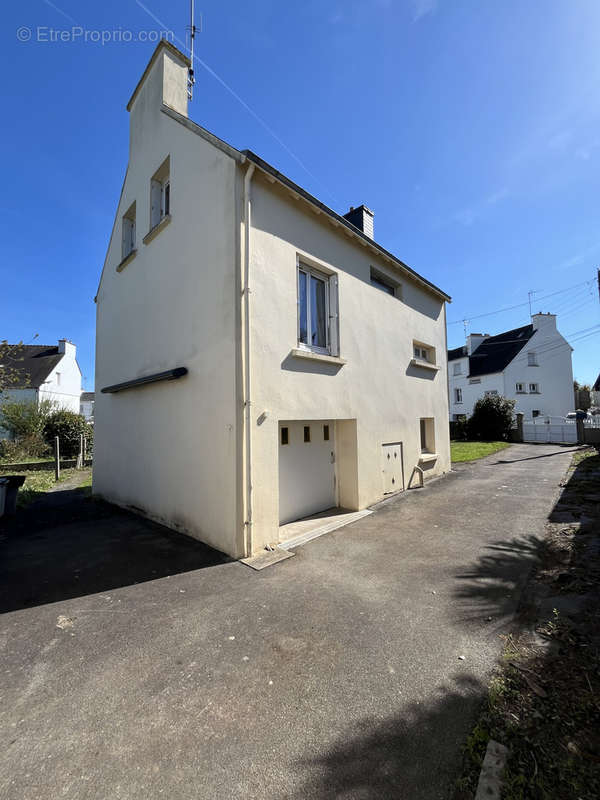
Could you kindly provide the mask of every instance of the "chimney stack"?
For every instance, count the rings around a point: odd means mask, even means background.
[[[468,335],[467,340],[467,349],[468,355],[472,355],[473,353],[485,339],[489,338],[489,334],[473,333]]]
[[[531,316],[531,321],[535,330],[545,330],[556,331],[556,315],[549,313],[544,313],[540,312]]]
[[[374,215],[372,211],[364,205],[360,205],[358,208],[351,207],[350,210],[344,215],[344,218],[370,238],[374,239],[374,226],[373,221]]]
[[[61,338],[63,339],[58,340],[58,353],[61,354],[66,355],[70,357],[75,358],[76,354],[76,345],[66,338]]]

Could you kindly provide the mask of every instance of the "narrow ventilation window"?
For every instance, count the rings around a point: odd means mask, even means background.
[[[130,255],[136,250],[136,205],[135,200],[122,219],[122,261]]]
[[[281,430],[281,445],[287,445],[289,442],[289,431],[288,427],[282,427]]]
[[[170,216],[170,157],[168,156],[152,177],[150,188],[150,231],[154,228],[166,217]]]
[[[329,441],[330,437],[329,429],[329,425],[325,424],[323,427],[323,437],[325,441]]]
[[[308,444],[311,440],[310,433],[310,426],[304,426],[304,442]]]

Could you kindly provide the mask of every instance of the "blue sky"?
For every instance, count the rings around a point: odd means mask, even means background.
[[[339,212],[364,202],[375,211],[375,239],[454,297],[448,311],[450,347],[463,343],[463,320],[506,307],[520,307],[471,321],[469,330],[495,333],[528,322],[528,291],[535,291],[532,309],[558,313],[559,330],[574,342],[574,376],[582,382],[593,381],[600,370],[600,307],[594,279],[600,259],[600,4],[594,0],[502,0],[376,0],[287,3],[263,0],[251,4],[195,0],[203,28],[197,39],[197,53],[214,74],[197,64],[197,84],[189,116],[235,146],[252,149]],[[93,388],[95,294],[127,160],[129,118],[124,107],[153,50],[149,41],[95,43],[93,30],[157,31],[161,28],[136,0],[98,3],[70,0],[32,0],[4,8],[3,86],[4,122],[2,129],[5,183],[2,198],[3,253],[0,298],[1,338],[52,343],[64,335],[76,342],[86,388]],[[146,8],[180,39],[185,39],[188,0],[143,0]],[[49,41],[49,28],[66,32],[75,41]],[[88,42],[71,32],[74,25],[88,31]]]

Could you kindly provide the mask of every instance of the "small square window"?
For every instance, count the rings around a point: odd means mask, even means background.
[[[453,365],[453,374],[454,376],[461,375],[462,370],[461,367],[461,363],[457,363]]]
[[[329,429],[329,425],[325,424],[323,427],[323,436],[325,441],[329,441],[330,437]]]
[[[537,355],[535,352],[528,352],[527,357],[528,355],[528,366],[538,366]]]
[[[288,427],[282,427],[281,430],[281,445],[287,445],[289,442],[289,431]]]
[[[304,426],[304,442],[308,444],[311,440],[310,433],[310,426]]]
[[[516,392],[519,393],[523,393],[525,392],[524,385],[523,383],[518,383],[520,382],[516,383]]]
[[[413,356],[414,360],[435,364],[435,352],[434,348],[415,342],[413,342]]]
[[[532,393],[539,393],[539,384],[535,383],[529,383],[529,392]]]
[[[535,418],[540,416],[540,411],[538,410],[532,410],[532,417]]]

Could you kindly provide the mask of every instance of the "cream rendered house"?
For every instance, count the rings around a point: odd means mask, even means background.
[[[97,333],[94,492],[199,539],[236,558],[254,554],[281,540],[281,524],[336,506],[359,511],[425,478],[450,470],[445,313],[447,295],[374,242],[372,213],[362,205],[342,218],[255,155],[234,149],[188,119],[187,58],[170,44],[160,42],[129,103],[130,123],[129,162],[97,295]]]

